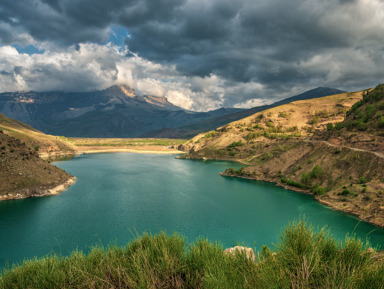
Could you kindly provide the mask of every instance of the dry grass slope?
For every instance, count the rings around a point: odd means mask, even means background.
[[[251,165],[240,170],[227,169],[224,175],[274,182],[281,186],[297,191],[313,194],[321,202],[341,211],[347,212],[376,225],[384,227],[384,86],[380,85],[373,90],[335,95],[312,100],[300,101],[261,112],[242,120],[227,125],[215,131],[197,136],[181,148],[191,152],[184,158],[206,158],[236,160]]]

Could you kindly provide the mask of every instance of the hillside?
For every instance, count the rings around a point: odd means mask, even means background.
[[[198,135],[181,147],[184,151],[190,151],[194,157],[206,157],[232,159],[252,162],[252,159],[259,153],[263,153],[265,145],[279,144],[282,143],[287,144],[291,140],[302,139],[311,136],[317,131],[321,131],[326,127],[328,123],[335,123],[343,121],[346,113],[352,106],[353,104],[362,99],[362,92],[356,92],[354,93],[344,93],[313,99],[296,101],[291,103],[268,109],[243,119],[228,124],[213,131],[203,134]]]
[[[239,111],[239,109],[222,109],[210,112],[195,112],[187,111],[170,103],[165,97],[145,96],[136,95],[135,91],[126,86],[113,86],[105,90],[88,92],[12,92],[0,94],[0,113],[28,124],[48,134],[76,137],[136,137],[150,131],[165,128],[171,128],[189,123],[196,122]]]
[[[9,199],[18,199],[22,198],[49,195],[55,194],[62,191],[76,180],[73,176],[41,159],[34,148],[28,146],[23,142],[13,137],[7,135],[0,131],[0,200]]]
[[[208,134],[197,136],[181,148],[191,151],[185,158],[209,158],[238,160],[251,165],[238,170],[228,169],[224,175],[274,182],[283,187],[297,191],[313,194],[317,200],[338,210],[353,214],[366,221],[384,227],[384,156],[383,144],[384,130],[382,124],[384,112],[383,100],[384,96],[383,86],[381,85],[372,90],[353,93],[348,93],[306,101],[296,102],[259,113],[240,121],[232,123]]]
[[[151,131],[142,135],[141,137],[162,137],[185,138],[191,138],[202,132],[214,130],[224,125],[247,117],[259,112],[275,107],[295,101],[317,98],[342,93],[343,91],[337,89],[324,87],[319,87],[295,96],[290,97],[274,103],[270,105],[266,105],[255,107],[248,109],[226,114],[202,121],[184,125],[181,125],[175,128],[169,128]]]
[[[15,138],[19,139],[29,147],[32,147],[37,152],[41,155],[62,154],[73,154],[76,148],[64,138],[55,136],[47,135],[37,130],[30,126],[16,120],[5,117],[4,115],[0,113],[0,129],[6,134]]]

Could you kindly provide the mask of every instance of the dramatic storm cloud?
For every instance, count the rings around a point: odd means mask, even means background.
[[[356,90],[371,87],[384,80],[384,2],[377,0],[284,0],[241,0],[237,1],[221,0],[108,0],[1,0],[0,8],[0,91],[21,90],[91,90],[105,88],[113,84],[126,83],[141,93],[166,96],[170,101],[189,109],[205,110],[226,106],[248,107],[267,103],[320,86],[327,86],[348,90]]]

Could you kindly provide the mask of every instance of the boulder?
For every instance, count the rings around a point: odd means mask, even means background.
[[[251,248],[240,246],[234,246],[236,247],[229,248],[225,250],[224,249],[224,254],[229,254],[235,256],[237,252],[238,253],[245,253],[248,259],[255,261],[255,255],[253,249]]]

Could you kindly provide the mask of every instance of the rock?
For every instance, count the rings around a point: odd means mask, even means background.
[[[242,253],[246,252],[245,253],[248,259],[255,261],[255,255],[253,249],[251,248],[240,246],[234,246],[236,247],[229,248],[225,250],[224,249],[224,254],[229,254],[235,256],[237,252]]]
[[[375,253],[375,250],[371,247],[367,249],[367,252],[370,253]]]

